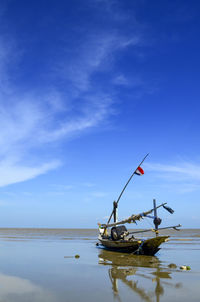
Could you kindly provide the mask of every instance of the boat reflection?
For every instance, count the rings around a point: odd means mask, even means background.
[[[138,256],[127,254],[113,252],[102,249],[99,255],[99,264],[108,266],[108,272],[112,287],[114,298],[120,302],[121,302],[119,282],[123,284],[137,295],[143,300],[148,302],[152,302],[154,301],[159,302],[162,295],[164,295],[164,288],[167,287],[179,288],[182,286],[181,283],[173,283],[170,270],[166,267],[164,267],[158,258],[153,256]],[[142,286],[138,285],[142,283]]]

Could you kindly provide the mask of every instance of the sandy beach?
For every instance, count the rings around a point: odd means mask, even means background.
[[[161,250],[157,253],[156,257],[127,255],[122,253],[113,253],[96,246],[97,230],[45,229],[0,229],[0,256],[1,260],[0,271],[0,301],[13,302],[32,301],[36,302],[47,301],[68,302],[91,301],[143,301],[199,301],[200,289],[199,285],[200,279],[200,264],[199,260],[200,242],[200,230],[183,230],[179,232],[171,231],[171,240],[163,245]],[[179,268],[182,264],[191,266],[191,271],[183,271]]]

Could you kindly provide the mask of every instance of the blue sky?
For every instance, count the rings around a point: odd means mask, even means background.
[[[111,0],[59,1],[51,0],[33,1],[1,1],[0,8],[0,188],[1,227],[96,227],[98,221],[104,223],[112,208],[112,201],[116,199],[130,175],[147,152],[151,153],[143,165],[146,174],[141,177],[135,176],[120,201],[119,210],[121,218],[151,208],[153,197],[159,202],[166,202],[176,210],[172,217],[162,209],[160,214],[166,222],[162,225],[181,223],[185,227],[199,227],[200,194],[200,121],[199,89],[200,67],[200,44],[199,39],[200,24],[199,13],[200,5],[198,1],[125,1]]]

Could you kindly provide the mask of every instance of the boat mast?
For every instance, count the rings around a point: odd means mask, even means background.
[[[114,201],[113,204],[113,211],[114,223],[118,222],[118,208],[117,210],[118,206],[118,205],[116,201]]]
[[[134,175],[136,171],[138,168],[139,167],[140,167],[146,158],[149,154],[150,153],[146,154],[146,155],[137,167],[133,173],[128,180],[120,194],[117,200],[117,204],[118,204],[120,199],[121,199],[122,195],[124,192],[130,181]]]
[[[156,201],[157,200],[153,199],[154,214],[154,222],[153,220],[155,227],[155,232],[157,238],[158,235],[158,227],[161,223],[162,220],[157,216],[157,212]]]
[[[108,220],[107,224],[109,224],[110,221],[114,213],[114,215],[114,222],[118,222],[116,221],[115,220],[116,218],[117,220],[116,216],[117,218],[117,209],[119,201],[121,198],[125,190],[135,173],[139,166],[143,165],[142,164],[149,154],[150,153],[146,154],[146,155],[137,167],[132,174],[123,188],[116,202],[115,200],[113,203],[113,209],[111,214]]]

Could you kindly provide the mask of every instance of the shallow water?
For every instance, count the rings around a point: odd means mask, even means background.
[[[110,252],[96,246],[97,230],[51,229],[0,229],[0,301],[11,302],[33,301],[37,302],[46,301],[52,302],[107,301],[152,301],[199,301],[200,293],[200,264],[199,260],[200,248],[200,230],[187,230],[162,232],[162,234],[170,234],[171,240],[163,245],[156,257],[144,256],[137,256]],[[179,268],[182,264],[191,266],[191,271],[183,271]],[[75,258],[75,255],[80,255],[80,258]]]

